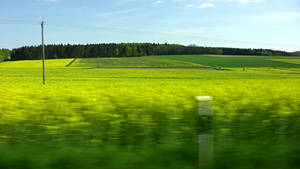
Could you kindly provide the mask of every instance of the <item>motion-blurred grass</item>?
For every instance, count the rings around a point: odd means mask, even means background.
[[[299,168],[299,157],[300,119],[299,115],[300,109],[299,97],[300,93],[299,69],[295,68],[248,68],[244,71],[239,68],[228,68],[228,71],[189,70],[111,70],[85,69],[66,67],[46,69],[46,85],[42,85],[41,68],[0,68],[1,95],[0,100],[0,168],[197,168],[199,123],[193,96],[204,95],[213,96],[213,110],[215,114],[211,127],[214,138],[214,168]]]

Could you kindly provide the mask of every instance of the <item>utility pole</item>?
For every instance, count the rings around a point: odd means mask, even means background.
[[[43,20],[41,24],[42,38],[42,47],[43,61],[42,60],[43,67],[43,84],[45,84],[45,55],[44,40],[44,26],[43,28],[44,24],[44,22]]]

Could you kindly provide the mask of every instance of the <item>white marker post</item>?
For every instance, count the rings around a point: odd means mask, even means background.
[[[210,96],[195,96],[196,102],[196,109],[199,117],[198,118],[199,136],[198,134],[199,148],[199,166],[203,167],[207,167],[209,168],[213,167],[214,151],[214,136],[211,132],[211,131],[213,116],[212,102],[213,98]]]
[[[41,26],[42,41],[42,58],[43,72],[43,84],[45,84],[45,54],[44,39],[44,21],[42,21]]]

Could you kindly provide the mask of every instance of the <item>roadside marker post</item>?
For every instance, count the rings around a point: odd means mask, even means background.
[[[198,137],[199,147],[199,154],[198,152],[199,157],[198,162],[199,166],[204,167],[212,168],[213,167],[214,157],[214,136],[212,132],[213,113],[212,104],[213,98],[210,96],[195,96],[196,102],[196,110],[198,114],[198,121],[199,133]]]

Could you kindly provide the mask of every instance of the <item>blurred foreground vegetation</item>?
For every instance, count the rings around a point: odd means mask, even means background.
[[[194,96],[212,96],[214,116],[209,126],[214,137],[214,163],[213,168],[230,168],[235,169],[265,168],[291,169],[300,167],[300,142],[300,104],[299,100],[300,90],[299,68],[248,68],[244,71],[239,68],[228,68],[224,71],[198,70],[116,70],[84,69],[63,66],[57,62],[46,70],[47,77],[46,85],[42,85],[42,69],[34,68],[22,68],[22,64],[14,68],[9,68],[6,61],[0,69],[0,113],[0,168],[198,168],[198,142],[197,137],[201,130],[199,121],[205,121],[205,118],[199,118],[195,109],[195,101]]]

